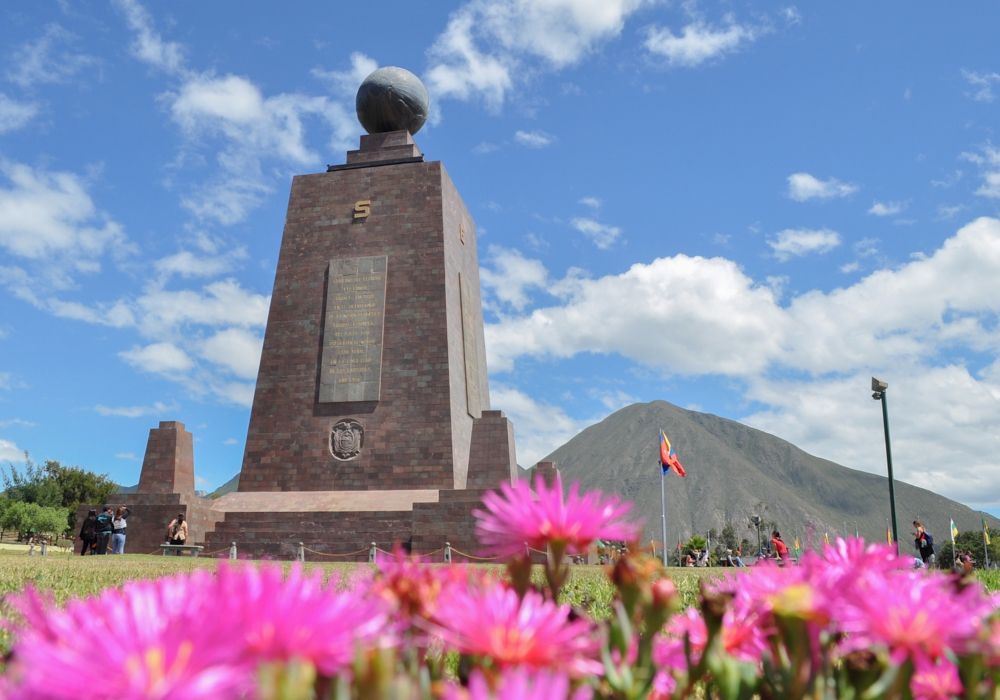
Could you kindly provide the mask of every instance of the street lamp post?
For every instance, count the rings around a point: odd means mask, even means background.
[[[895,500],[893,470],[886,396],[888,383],[872,376],[871,386],[873,391],[872,398],[881,401],[888,472],[890,503],[891,526],[894,543],[898,555],[899,549]]]

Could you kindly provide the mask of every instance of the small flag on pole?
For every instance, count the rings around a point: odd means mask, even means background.
[[[824,536],[824,541],[826,545],[830,544],[828,531],[825,531]]]
[[[799,540],[797,536],[795,536],[794,541],[794,547],[795,555],[796,557],[800,556],[800,545]]]
[[[950,523],[951,531],[951,535],[953,539],[957,537],[959,533],[958,529],[953,520],[951,520]]]
[[[985,520],[984,516],[982,520],[983,527],[984,541],[986,546],[990,546],[990,539],[988,530],[988,526]]]
[[[665,433],[661,429],[660,434],[660,458],[662,474],[665,475],[672,471],[682,477],[686,476],[686,472],[680,463]]]
[[[893,543],[892,537],[892,533],[891,529],[889,525],[887,525],[887,541],[888,545]]]

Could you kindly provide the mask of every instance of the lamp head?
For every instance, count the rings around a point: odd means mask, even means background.
[[[872,377],[871,386],[873,392],[881,393],[885,391],[888,387],[888,383],[882,380]]]

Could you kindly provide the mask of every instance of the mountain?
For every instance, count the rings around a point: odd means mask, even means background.
[[[645,542],[662,539],[658,430],[665,430],[688,474],[684,479],[671,474],[666,479],[667,542],[686,540],[694,532],[704,535],[711,527],[720,532],[728,520],[734,524],[738,536],[754,540],[757,532],[746,527],[757,503],[765,504],[764,520],[774,520],[789,544],[796,529],[803,543],[821,541],[826,530],[832,539],[846,528],[853,535],[855,524],[866,541],[885,541],[889,510],[888,479],[818,458],[773,435],[718,416],[683,409],[664,401],[630,405],[588,428],[542,460],[554,462],[567,485],[576,479],[584,490],[596,488],[635,503],[633,514],[645,519]],[[950,539],[948,519],[952,517],[960,530],[981,530],[981,513],[929,491],[895,480],[897,519],[903,551],[909,552],[913,519],[920,519],[939,545]],[[985,515],[990,528],[1000,529],[1000,519]],[[871,449],[884,450],[881,441]]]
[[[237,491],[239,483],[240,471],[235,476],[211,493],[207,495],[210,498],[214,499],[229,493]]]

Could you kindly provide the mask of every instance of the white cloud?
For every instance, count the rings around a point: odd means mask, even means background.
[[[594,421],[580,421],[569,417],[561,407],[539,402],[515,388],[493,382],[491,386],[490,395],[491,407],[496,410],[501,410],[514,422],[516,434],[517,463],[525,467],[529,467],[569,440]]]
[[[115,453],[115,457],[119,459],[125,459],[135,461],[139,461],[135,454],[130,452],[125,453]]]
[[[238,441],[234,438],[229,438],[223,441],[224,446],[225,445],[234,445],[238,443]]]
[[[527,289],[544,289],[547,285],[547,272],[540,261],[527,259],[518,251],[494,245],[488,247],[489,260],[494,268],[480,267],[480,276],[482,287],[502,303],[507,304],[520,311],[529,303]]]
[[[876,200],[868,211],[868,213],[878,216],[886,216],[898,214],[906,208],[907,203],[903,202],[893,202],[881,203]]]
[[[472,152],[478,155],[486,154],[500,149],[500,146],[489,142],[483,141],[471,150]]]
[[[472,0],[451,14],[446,28],[428,51],[431,65],[424,77],[432,96],[438,99],[449,97],[464,100],[481,97],[492,108],[498,108],[514,85],[515,79],[528,74],[531,69],[557,70],[577,63],[603,43],[620,35],[627,17],[652,0]]]
[[[543,148],[551,144],[556,139],[552,135],[540,130],[536,130],[529,132],[519,130],[515,133],[514,140],[519,144],[533,148]]]
[[[561,303],[504,318],[485,327],[491,372],[510,371],[519,357],[568,358],[580,353],[617,354],[667,374],[730,376],[744,383],[747,399],[767,407],[746,418],[747,423],[780,435],[811,452],[857,468],[880,471],[885,454],[866,446],[881,444],[879,409],[869,405],[868,381],[872,374],[889,380],[894,443],[902,479],[981,506],[1000,500],[1000,441],[996,430],[1000,417],[1000,219],[981,218],[961,228],[936,251],[895,268],[878,270],[841,289],[802,292],[781,305],[773,289],[755,283],[733,261],[679,255],[635,265],[623,273],[590,280],[575,273],[548,285],[546,291],[560,297]],[[943,354],[985,356],[988,366],[975,372],[957,360],[942,359]]]
[[[879,270],[849,287],[826,292],[804,292],[782,307],[773,289],[758,285],[731,260],[680,255],[633,266],[626,272],[597,279],[582,278],[577,272],[549,285],[548,291],[564,299],[561,305],[535,309],[527,315],[506,317],[486,328],[490,366],[495,371],[509,370],[518,356],[569,357],[581,352],[616,353],[645,364],[685,374],[716,374],[745,377],[758,376],[768,367],[781,365],[814,374],[850,372],[864,366],[935,358],[941,349],[960,344],[984,352],[1000,347],[1000,331],[990,319],[1000,314],[1000,221],[983,217],[962,228],[931,256],[924,256],[898,268]]]
[[[840,245],[841,241],[840,233],[827,229],[818,230],[802,229],[787,229],[777,233],[774,238],[768,239],[767,243],[774,251],[775,257],[780,261],[788,261],[792,256],[800,257],[813,253],[823,254]]]
[[[98,62],[95,57],[66,50],[59,50],[59,46],[73,43],[79,38],[58,24],[51,24],[46,27],[44,35],[35,42],[27,42],[13,52],[12,57],[13,68],[6,71],[6,78],[22,87],[27,88],[39,83],[64,83],[85,68]]]
[[[1000,150],[994,148],[988,144],[981,149],[983,153],[962,153],[961,157],[978,165],[980,169],[980,174],[985,182],[976,190],[975,194],[994,199],[1000,199]]]
[[[128,242],[121,226],[97,210],[81,178],[69,172],[46,172],[2,158],[0,162],[0,172],[9,183],[8,187],[0,187],[0,245],[19,257],[37,260],[54,256],[65,256],[75,260],[92,260],[102,255],[108,247],[122,251]]]
[[[13,426],[26,427],[34,427],[37,425],[35,423],[16,418],[12,419],[0,421],[0,428]]]
[[[12,377],[11,373],[7,372],[0,372],[0,389],[9,390],[11,389],[11,381]]]
[[[594,209],[599,209],[603,202],[599,199],[595,197],[585,197],[581,199],[578,202]]]
[[[379,68],[379,63],[372,58],[360,52],[353,52],[350,57],[350,68],[345,71],[326,71],[318,67],[310,71],[313,75],[327,82],[336,93],[345,98],[353,99],[365,78]]]
[[[821,181],[807,173],[796,173],[788,177],[789,188],[788,196],[797,201],[806,201],[813,198],[826,199],[847,196],[856,192],[860,189],[857,185],[850,183],[843,183],[833,177],[826,181]]]
[[[338,99],[294,93],[284,93],[268,97],[248,78],[231,74],[220,76],[212,71],[200,72],[187,68],[181,44],[164,41],[154,29],[150,13],[135,0],[115,0],[135,35],[131,48],[135,58],[180,79],[178,88],[159,97],[186,138],[185,148],[196,153],[192,156],[183,152],[177,163],[204,159],[196,152],[204,148],[215,148],[218,168],[208,181],[190,187],[182,196],[182,204],[199,219],[230,225],[241,221],[272,192],[275,179],[320,163],[320,155],[306,145],[306,127],[309,120],[325,124],[331,131],[329,146],[335,150],[345,150],[355,144],[361,129],[354,116],[353,97]],[[351,69],[344,73],[313,70],[315,76],[333,83],[340,94],[363,71],[376,64],[364,54],[351,55]]]
[[[995,98],[993,91],[993,85],[1000,82],[1000,74],[994,73],[978,73],[962,69],[962,75],[967,81],[978,90],[973,96],[975,101],[992,102]]]
[[[621,228],[603,224],[588,218],[577,217],[571,220],[571,225],[578,230],[583,233],[600,249],[607,249],[611,247],[621,234]]]
[[[244,379],[255,379],[257,376],[262,348],[262,338],[252,332],[239,328],[228,328],[218,332],[201,343],[199,353],[201,357]]]
[[[34,103],[19,102],[9,97],[5,93],[0,93],[0,134],[20,129],[38,114],[38,106]]]
[[[841,272],[845,274],[849,274],[859,270],[860,268],[860,264],[857,260],[843,265],[839,268]]]
[[[137,0],[112,0],[124,14],[129,27],[136,35],[130,47],[132,54],[140,60],[167,73],[180,73],[184,67],[184,51],[182,46],[175,42],[165,42],[160,35],[153,27],[153,21],[148,11]]]
[[[195,367],[195,364],[185,351],[171,343],[163,342],[148,345],[144,347],[134,346],[131,350],[119,352],[120,356],[135,367],[151,373],[169,375],[182,374]]]
[[[19,448],[14,442],[0,438],[0,462],[23,462],[24,458],[24,451]]]
[[[239,247],[221,255],[200,256],[190,250],[182,250],[172,255],[157,260],[154,264],[155,270],[165,277],[176,275],[186,278],[195,277],[209,277],[218,275],[232,270],[240,260],[245,260],[248,256],[245,248]]]
[[[669,65],[693,67],[728,53],[733,53],[772,30],[767,27],[737,24],[732,15],[727,15],[724,19],[724,27],[716,27],[700,19],[695,20],[683,28],[680,35],[674,35],[670,29],[665,27],[661,29],[654,26],[648,29],[644,45],[652,53],[666,58]]]
[[[156,402],[150,406],[110,407],[98,404],[93,408],[97,413],[103,416],[113,416],[133,418],[149,415],[160,415],[176,412],[180,410],[180,406],[176,401],[168,405],[161,402]]]
[[[802,20],[801,12],[794,6],[790,6],[780,10],[780,13],[789,24],[800,24]]]

